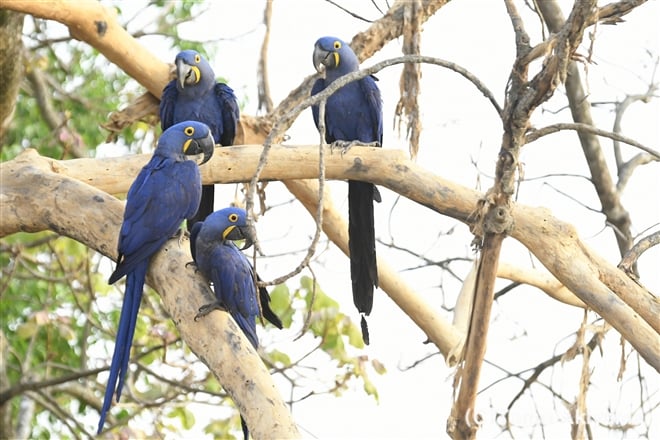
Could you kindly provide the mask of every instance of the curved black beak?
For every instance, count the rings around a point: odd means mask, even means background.
[[[313,61],[314,67],[318,73],[323,73],[326,68],[333,68],[337,66],[337,61],[338,55],[334,52],[328,51],[322,48],[318,44],[314,46],[313,57]]]
[[[222,235],[225,240],[237,241],[235,240],[245,240],[243,247],[239,248],[242,250],[246,249],[252,246],[255,242],[253,228],[248,227],[247,225],[243,226],[239,226],[233,225]]]
[[[195,138],[191,139],[189,144],[185,151],[185,155],[192,155],[203,154],[203,160],[199,165],[206,163],[213,155],[215,146],[215,142],[213,137],[209,131],[205,137]]]

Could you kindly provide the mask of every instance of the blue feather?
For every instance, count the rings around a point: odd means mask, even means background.
[[[195,236],[195,259],[198,269],[213,285],[213,289],[218,303],[229,312],[255,349],[259,346],[256,330],[256,319],[259,314],[259,308],[253,270],[248,260],[245,256],[228,237],[228,230],[246,228],[246,216],[245,211],[239,208],[226,208],[215,212],[208,216],[199,229]]]
[[[349,210],[349,244],[350,266],[354,304],[362,315],[363,341],[369,343],[368,329],[363,315],[369,315],[372,309],[374,287],[378,286],[377,264],[376,260],[374,214],[373,201],[380,201],[380,195],[376,187],[368,182],[349,180],[348,200]],[[329,143],[358,141],[364,143],[377,142],[381,147],[383,132],[382,103],[379,89],[374,76],[368,76],[340,88],[327,99],[325,114],[325,140]],[[314,67],[326,75],[314,82],[311,93],[315,95],[325,90],[328,85],[339,78],[359,69],[359,60],[348,44],[335,37],[322,37],[315,43],[313,57]],[[317,104],[311,108],[314,122],[319,128],[319,108]]]
[[[201,196],[201,177],[196,163],[186,159],[186,154],[196,154],[204,152],[205,156],[212,154],[214,141],[207,126],[197,122],[188,121],[175,125],[163,133],[150,161],[142,169],[129,190],[118,242],[118,265],[109,280],[110,285],[126,275],[127,279],[112,361],[98,428],[99,434],[102,430],[114,393],[119,401],[127,372],[133,338],[147,270],[152,256],[169,239],[175,234],[185,218],[193,214],[198,208]]]
[[[207,60],[194,50],[185,50],[176,55],[175,61],[177,78],[168,83],[162,92],[160,108],[161,128],[164,130],[176,123],[187,120],[195,120],[206,124],[210,129],[214,139],[224,146],[229,146],[233,145],[239,121],[239,106],[233,90],[225,84],[216,81],[214,72]],[[211,213],[214,208],[214,185],[204,185],[199,211],[188,217],[188,229]]]

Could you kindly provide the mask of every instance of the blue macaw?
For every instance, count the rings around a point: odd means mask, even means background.
[[[119,401],[128,367],[131,347],[146,274],[151,257],[166,241],[174,236],[185,219],[193,215],[198,209],[201,197],[201,178],[197,163],[185,157],[203,153],[203,164],[212,157],[215,142],[207,125],[194,121],[186,121],[169,127],[160,137],[151,159],[142,169],[129,189],[124,215],[118,242],[118,263],[108,282],[112,284],[126,275],[126,285],[107,387],[98,425],[98,434],[102,429],[114,393]]]
[[[259,288],[258,300],[254,277],[254,271],[248,259],[232,241],[237,240],[245,240],[244,249],[253,244],[253,237],[247,225],[247,216],[245,210],[235,207],[230,207],[212,213],[205,221],[196,223],[190,232],[190,244],[194,262],[201,273],[212,283],[217,302],[201,307],[198,317],[204,316],[218,307],[229,312],[255,349],[258,347],[255,318],[259,315],[259,300],[264,317],[275,326],[281,329],[282,323],[269,306],[270,298],[265,288]]]
[[[214,139],[223,146],[229,146],[233,145],[239,119],[239,109],[237,100],[232,89],[224,83],[216,82],[215,75],[209,63],[197,52],[193,50],[186,50],[179,53],[175,59],[176,71],[176,79],[169,82],[163,90],[160,107],[161,128],[165,130],[174,124],[182,121],[193,120],[202,122],[209,126]],[[214,210],[214,185],[204,185],[202,189],[202,198],[199,209],[195,216],[188,219],[188,231],[198,221],[202,220]]]
[[[364,315],[369,315],[372,309],[374,287],[378,287],[378,279],[376,258],[373,201],[381,202],[380,193],[373,183],[349,180],[348,196],[349,226],[349,247],[352,287],[354,304],[362,315],[361,324],[364,343],[369,344],[369,333]],[[359,80],[349,83],[338,90],[327,99],[325,112],[326,142],[345,149],[350,147],[354,143],[360,143],[381,146],[383,129],[381,93],[372,75]],[[316,95],[337,79],[360,68],[358,58],[348,44],[338,38],[327,36],[317,40],[314,46],[313,61],[315,69],[320,73],[325,73],[325,77],[317,80],[312,87],[311,96]],[[319,106],[312,106],[313,119],[318,129],[319,123]]]
[[[253,236],[247,224],[247,215],[245,210],[235,207],[230,207],[212,213],[202,222],[196,223],[190,231],[190,245],[193,258],[198,270],[213,284],[216,302],[201,307],[195,319],[204,316],[213,310],[220,309],[228,311],[256,351],[258,345],[258,337],[256,331],[256,319],[259,314],[254,270],[246,257],[233,242],[233,240],[245,240],[244,249],[253,244]],[[265,288],[259,288],[259,299],[264,317],[278,328],[282,329],[282,323],[269,306],[270,298]],[[248,427],[241,415],[241,424],[245,440],[249,437]]]
[[[263,317],[272,324],[279,329],[283,328],[283,323],[270,307],[270,297],[267,289],[263,286],[259,286],[259,301]],[[190,249],[193,260],[192,264],[197,265],[197,252],[196,248],[197,238],[204,222],[198,222],[190,229]],[[242,249],[246,249],[251,245],[253,240],[247,229],[236,231],[234,231],[232,235],[226,239],[229,240],[246,240]],[[258,281],[262,281],[258,273],[256,275]],[[220,305],[221,300],[218,296],[218,305]],[[240,228],[245,228],[244,226],[240,226]]]

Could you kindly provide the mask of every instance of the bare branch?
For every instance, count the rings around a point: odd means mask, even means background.
[[[272,101],[268,76],[268,69],[267,65],[268,55],[268,46],[270,38],[272,11],[273,0],[267,0],[264,11],[264,20],[265,30],[260,53],[260,57],[258,65],[257,79],[258,85],[258,109],[263,109],[268,113],[272,112],[274,106]]]
[[[547,210],[513,204],[511,213],[515,226],[510,235],[525,245],[560,282],[609,322],[639,351],[649,364],[660,368],[660,345],[655,328],[660,328],[660,306],[653,296],[581,241],[574,227],[553,217]],[[40,169],[79,180],[111,192],[126,192],[133,178],[148,159],[147,155],[99,159],[79,159],[64,161],[40,158],[32,150],[14,160],[0,164],[0,173],[4,183],[0,197],[0,237],[18,231],[37,231],[48,229],[66,233],[67,228],[49,224],[50,210],[61,205],[59,197],[70,198],[68,194],[47,193],[41,200],[35,195],[16,193],[17,177],[28,178],[23,174],[30,170],[33,179],[44,173]],[[439,213],[466,222],[482,194],[443,179],[406,159],[401,151],[366,147],[351,149],[342,156],[325,153],[326,175],[328,179],[360,179],[384,186]],[[380,285],[392,298],[427,334],[445,355],[460,337],[450,324],[444,321],[401,280],[399,274],[379,259],[379,273],[384,273]],[[251,178],[261,153],[261,146],[219,147],[210,162],[201,167],[204,183],[243,182]],[[261,175],[265,179],[311,179],[318,177],[318,146],[292,148],[275,146]],[[344,252],[348,252],[346,222],[334,207],[328,193],[324,197],[323,230]],[[318,208],[318,186],[312,181],[285,180],[288,186],[295,187],[302,204],[315,216]],[[97,243],[98,250],[107,255],[113,255],[116,240],[93,235],[81,241],[85,243]],[[88,234],[94,234],[97,228],[103,229],[109,220],[105,219],[89,228]],[[76,205],[89,205],[89,198],[70,202]],[[35,168],[33,161],[43,164]]]
[[[621,261],[617,266],[633,277],[634,273],[632,269],[636,262],[642,254],[651,248],[659,244],[660,244],[660,230],[640,240],[626,253]]]
[[[629,214],[622,204],[608,169],[607,163],[598,139],[594,134],[582,130],[577,132],[591,176],[593,184],[602,206],[602,211],[608,220],[622,234],[614,234],[622,256],[632,245],[632,235],[630,231],[631,220]],[[590,104],[582,85],[580,72],[575,62],[571,61],[567,67],[567,75],[565,85],[572,115],[575,122],[591,126],[595,125],[591,115]],[[551,32],[556,32],[565,27],[565,21],[561,10],[555,1],[544,1],[537,4]],[[637,5],[642,2],[629,1],[617,3],[621,6]],[[598,15],[590,17],[590,21],[596,20]]]
[[[23,60],[23,56],[24,50],[21,35],[21,30],[23,26],[24,18],[23,14],[7,10],[0,10],[0,85],[0,101],[2,104],[0,107],[0,145],[4,143],[4,137],[7,129],[12,119],[20,87],[21,79],[21,73],[24,69]]]
[[[544,136],[564,130],[574,130],[580,132],[584,132],[604,137],[633,146],[651,155],[656,161],[660,161],[660,152],[644,145],[630,138],[611,131],[600,129],[590,124],[575,122],[577,123],[560,123],[554,124],[538,129],[531,131],[525,138],[525,143],[530,143],[535,141]]]
[[[400,133],[402,123],[406,120],[406,137],[409,141],[410,156],[414,159],[417,155],[421,130],[421,116],[419,111],[418,98],[420,91],[421,68],[418,64],[406,63],[403,69],[400,81],[400,97],[395,110],[395,124]],[[403,54],[420,55],[421,45],[421,25],[420,14],[421,4],[420,0],[407,2],[404,8],[404,29]]]
[[[10,399],[27,391],[34,391],[45,388],[54,386],[71,381],[90,376],[94,376],[100,372],[108,370],[109,367],[103,367],[90,370],[78,371],[67,375],[39,381],[20,382],[17,384],[0,392],[0,406],[5,404]]]

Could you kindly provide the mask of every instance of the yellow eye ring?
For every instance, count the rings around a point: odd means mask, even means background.
[[[342,46],[340,41],[335,41],[334,44],[334,48],[336,49],[340,49],[341,47]]]
[[[237,214],[233,213],[228,216],[228,220],[233,223],[237,222],[239,218],[239,216]]]
[[[195,63],[199,63],[201,60],[201,56],[198,54],[196,54],[194,59]]]
[[[191,136],[193,135],[195,131],[194,127],[190,126],[187,126],[184,130],[184,134],[188,135],[186,136]]]

